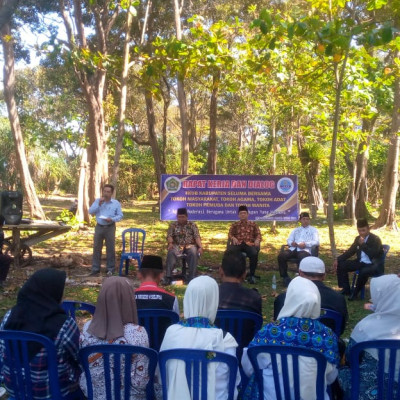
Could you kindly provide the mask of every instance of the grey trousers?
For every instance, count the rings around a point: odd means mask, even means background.
[[[186,258],[186,262],[188,266],[189,272],[187,282],[191,280],[196,277],[197,272],[198,258],[198,249],[196,245],[194,245],[189,248],[185,248],[184,252],[187,256]],[[177,262],[179,257],[180,253],[178,246],[173,248],[174,249],[168,250],[166,262],[166,277],[171,278],[172,276],[172,271]]]
[[[114,222],[113,224],[109,225],[104,225],[97,224],[95,228],[93,250],[92,268],[92,272],[100,272],[102,250],[103,246],[103,242],[105,241],[107,261],[106,266],[107,271],[114,272],[115,268],[115,238],[116,226]]]

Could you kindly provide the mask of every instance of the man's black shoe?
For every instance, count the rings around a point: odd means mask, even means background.
[[[248,281],[248,283],[252,284],[256,284],[256,280],[255,276],[250,276],[247,281]]]
[[[88,277],[92,277],[99,276],[99,272],[93,271],[89,274],[88,273]]]
[[[349,302],[350,301],[358,300],[357,293],[355,293],[353,292],[348,298]]]
[[[343,295],[347,296],[351,294],[350,290],[342,289],[339,293]]]

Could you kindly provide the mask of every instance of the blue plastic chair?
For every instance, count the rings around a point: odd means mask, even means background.
[[[63,397],[60,390],[58,373],[56,349],[53,341],[46,337],[35,333],[10,330],[2,330],[0,334],[1,348],[4,353],[2,358],[3,366],[10,378],[11,382],[11,387],[14,393],[9,399],[18,399],[29,400],[33,399],[32,386],[32,374],[28,352],[28,343],[36,342],[46,349],[47,356],[48,376],[48,380],[52,400],[68,399],[73,397],[70,395]]]
[[[92,316],[94,313],[96,308],[94,304],[84,302],[69,300],[64,300],[61,305],[64,310],[67,314],[69,316],[76,320],[76,311],[85,311],[89,312]]]
[[[300,381],[299,356],[314,358],[317,363],[317,376],[315,385],[316,389],[317,400],[324,400],[325,396],[325,373],[327,361],[323,355],[313,350],[298,347],[274,345],[264,345],[248,348],[247,352],[255,373],[255,376],[259,391],[259,399],[264,399],[263,369],[259,369],[258,358],[259,354],[266,353],[270,355],[271,359],[275,389],[277,400],[283,400],[300,399]],[[293,385],[293,389],[290,388],[288,356],[292,359]],[[280,356],[282,368],[283,394],[280,382],[280,375],[278,365],[278,356]]]
[[[327,320],[330,321],[328,322],[333,321],[334,325],[334,329],[333,330],[339,338],[342,333],[343,320],[343,316],[338,312],[333,310],[321,308],[321,314],[319,318],[318,319],[323,323],[327,322]],[[327,325],[329,326],[333,325],[328,323]]]
[[[229,379],[227,387],[228,395],[227,399],[233,399],[234,395],[238,366],[238,362],[236,357],[225,353],[215,351],[181,348],[162,351],[159,354],[159,364],[163,393],[163,400],[168,400],[168,385],[166,365],[169,360],[181,360],[185,362],[186,370],[187,385],[191,391],[191,396],[192,400],[207,400],[207,391],[208,365],[214,362],[227,364],[229,368]],[[170,400],[178,400],[176,399],[169,399]]]
[[[175,312],[170,310],[162,309],[138,309],[138,313],[139,325],[143,326],[146,330],[149,338],[149,347],[157,351],[159,351],[162,342],[166,331],[169,326],[178,322],[179,320],[179,315]]]
[[[236,354],[238,360],[241,360],[243,352],[243,348],[248,346],[248,345],[255,335],[261,328],[263,323],[263,319],[261,315],[253,312],[238,310],[233,310],[219,309],[216,316],[215,325],[225,331],[229,332],[234,337],[238,344]],[[244,372],[240,363],[239,368],[241,376],[241,385],[244,390],[248,382],[248,378]]]
[[[351,400],[358,400],[360,392],[360,374],[359,363],[361,354],[367,349],[372,350],[378,355],[377,368],[377,373],[378,381],[376,387],[377,392],[376,397],[377,400],[384,400],[388,399],[395,400],[400,400],[400,392],[399,388],[400,378],[400,371],[395,375],[396,366],[399,367],[400,363],[400,340],[377,340],[373,341],[360,342],[351,347],[349,354],[350,365],[351,369]],[[387,367],[385,372],[385,364]]]
[[[390,245],[388,245],[384,244],[383,246],[382,244],[383,251],[383,255],[381,259],[381,263],[384,265],[387,253],[388,253],[390,249]],[[359,273],[358,269],[357,271],[354,272],[352,282],[351,288],[351,292],[355,292],[354,291],[357,281]],[[365,288],[364,286],[361,290],[360,294],[360,298],[363,299],[365,298]]]
[[[117,344],[102,344],[84,347],[79,350],[80,361],[86,377],[88,396],[88,400],[95,400],[93,396],[92,380],[90,368],[90,359],[92,355],[99,355],[103,358],[104,372],[104,380],[102,379],[107,400],[131,400],[131,377],[132,361],[135,356],[142,354],[148,358],[148,373],[149,381],[146,388],[146,400],[154,400],[154,375],[158,359],[157,352],[152,349],[138,346]],[[124,390],[120,389],[123,381]]]
[[[146,233],[143,229],[134,228],[130,228],[122,231],[122,252],[120,262],[120,266],[119,275],[122,276],[122,272],[124,261],[125,263],[125,275],[128,275],[129,263],[130,259],[135,259],[138,263],[140,269],[143,256]]]

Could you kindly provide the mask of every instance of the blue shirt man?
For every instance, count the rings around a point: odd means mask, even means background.
[[[95,215],[97,223],[95,229],[92,266],[92,270],[89,276],[95,276],[99,275],[101,262],[101,258],[103,243],[105,240],[107,262],[106,266],[107,270],[107,275],[112,275],[115,269],[115,235],[116,227],[115,223],[121,220],[123,216],[120,203],[116,200],[111,198],[115,188],[110,184],[106,184],[103,189],[101,198],[95,200],[89,209],[90,215]]]

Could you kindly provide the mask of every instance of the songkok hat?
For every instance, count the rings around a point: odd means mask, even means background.
[[[248,209],[246,205],[241,205],[240,207],[239,205],[238,212],[238,213],[242,211],[244,211],[248,212]]]
[[[310,216],[308,212],[302,212],[301,214],[300,212],[299,219],[300,219],[304,217],[310,218]]]
[[[324,274],[325,272],[325,265],[323,261],[320,258],[312,256],[308,256],[308,257],[303,258],[300,263],[299,268],[302,271],[306,273],[313,273]]]
[[[142,261],[140,269],[148,269],[163,270],[162,258],[158,256],[152,255],[144,255]]]
[[[177,211],[177,215],[186,215],[187,217],[187,209],[185,208],[178,208]]]
[[[367,219],[364,218],[362,219],[357,220],[357,228],[369,227],[369,225]]]

